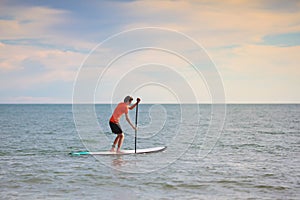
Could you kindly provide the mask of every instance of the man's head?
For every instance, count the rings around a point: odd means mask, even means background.
[[[131,96],[126,96],[124,99],[124,103],[127,103],[125,104],[130,105],[133,99]]]

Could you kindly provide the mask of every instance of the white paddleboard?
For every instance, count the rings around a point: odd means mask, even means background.
[[[69,154],[74,156],[87,155],[122,155],[131,154],[135,154],[135,150],[120,150],[122,151],[118,153],[116,152],[105,151],[99,152],[90,152],[86,151],[78,152],[72,152]],[[136,154],[140,154],[149,153],[159,152],[164,150],[168,147],[164,146],[162,147],[157,147],[142,149],[138,149],[136,150]]]

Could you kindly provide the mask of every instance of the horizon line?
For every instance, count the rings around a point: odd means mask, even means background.
[[[181,104],[190,104],[209,105],[228,104],[300,104],[300,102],[233,102],[215,103],[207,102],[195,103],[191,103],[185,102],[181,103],[167,102],[160,102],[162,103],[156,102],[147,102],[143,103],[139,103],[142,104],[148,105],[151,104],[172,104],[176,105]],[[63,105],[61,104],[68,105],[102,105],[115,104],[119,104],[117,103],[110,103],[106,102],[96,103],[79,103],[61,102],[0,102],[0,105],[27,105],[25,104],[32,105]]]

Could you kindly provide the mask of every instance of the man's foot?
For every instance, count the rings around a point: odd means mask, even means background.
[[[117,152],[118,153],[123,153],[123,151],[121,151],[118,147]]]
[[[110,152],[115,152],[115,144],[113,144],[111,149]]]
[[[111,148],[110,152],[115,152],[115,148]]]

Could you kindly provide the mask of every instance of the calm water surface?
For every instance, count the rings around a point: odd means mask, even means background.
[[[110,105],[96,105],[95,108],[98,125],[94,126],[88,118],[83,117],[82,121],[77,123],[83,124],[77,131],[73,118],[72,105],[0,105],[0,199],[300,199],[300,105],[227,105],[227,112],[223,132],[220,137],[216,139],[216,144],[209,154],[205,156],[201,153],[205,144],[204,138],[211,136],[206,134],[210,128],[211,112],[211,105],[141,105],[139,115],[138,148],[168,145],[168,150],[156,154],[113,156],[104,157],[82,156],[72,157],[67,154],[72,151],[79,151],[88,149],[93,151],[109,149],[114,137],[109,131],[108,120],[114,107]],[[134,133],[123,119],[121,123],[125,133],[124,149],[133,149]],[[182,109],[191,115],[181,115]],[[194,121],[198,112],[200,121]],[[134,110],[130,115],[134,122]]]

